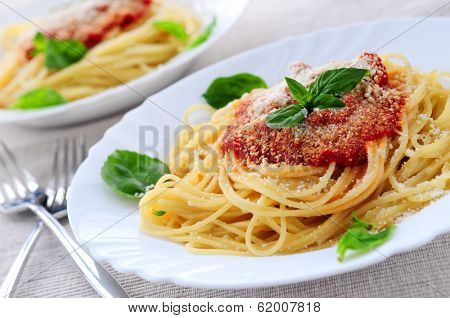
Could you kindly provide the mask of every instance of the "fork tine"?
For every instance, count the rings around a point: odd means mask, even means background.
[[[62,185],[64,193],[64,197],[69,184],[70,175],[69,162],[69,141],[66,137],[66,139],[64,139],[63,148],[63,172],[62,170],[63,177],[63,181]]]
[[[5,203],[9,202],[10,199],[6,191],[5,187],[4,176],[6,174],[0,173],[0,205]],[[0,160],[2,160],[1,155],[0,153]],[[1,167],[3,167],[3,164],[0,163]],[[0,169],[1,172],[3,170],[1,169]]]
[[[71,166],[70,170],[66,171],[67,175],[69,175],[69,181],[67,186],[65,195],[66,195],[65,199],[66,201],[68,195],[71,182],[76,171],[82,160],[83,153],[86,151],[84,151],[85,145],[84,139],[81,135],[78,141],[77,138],[72,138],[71,147],[71,151],[70,149],[72,159],[71,162]]]
[[[26,169],[21,168],[15,156],[9,148],[4,141],[0,141],[0,143],[10,162],[16,171],[18,176],[14,179],[17,187],[22,189],[21,191],[29,192],[33,192],[37,190],[39,186],[35,179],[31,175]]]
[[[47,207],[50,211],[54,206],[55,204],[57,199],[59,182],[60,177],[59,170],[59,165],[58,160],[60,148],[60,141],[58,140],[54,142],[53,147],[52,171],[48,184],[49,187],[52,191],[51,195],[48,196],[47,203]]]
[[[58,140],[57,143],[55,157],[56,166],[55,173],[56,184],[55,189],[56,192],[54,206],[59,206],[64,203],[65,193],[65,188],[66,180],[65,175],[67,160],[67,138],[62,140]]]
[[[71,147],[71,153],[72,157],[71,164],[70,178],[69,182],[69,186],[70,188],[71,181],[76,170],[79,164],[78,159],[78,144],[76,138],[72,138]]]
[[[56,167],[55,172],[56,185],[55,190],[56,188],[55,200],[51,208],[53,209],[65,204],[68,181],[69,176],[68,174],[69,168],[69,164],[68,162],[69,158],[68,154],[69,146],[69,142],[67,138],[58,141],[55,156]],[[62,148],[62,154],[60,153]]]
[[[0,186],[0,205],[7,203],[9,200],[7,196],[6,195],[6,194],[3,189],[3,186]]]
[[[7,151],[8,150],[6,146],[2,141],[0,144],[3,148],[3,152],[7,154],[7,157],[4,157],[0,152],[0,166],[4,169],[3,178],[3,189],[6,195],[6,197],[12,200],[19,198],[23,198],[27,194],[27,190],[23,182],[10,170],[11,158],[9,158]]]
[[[2,192],[4,193],[5,197],[5,202],[10,202],[15,200],[18,198],[18,194],[16,192],[11,186],[9,183],[3,182],[2,185]]]
[[[86,138],[85,134],[81,134],[79,143],[81,150],[81,155],[79,164],[81,164],[87,156]]]
[[[59,182],[59,174],[57,173],[59,168],[58,161],[59,152],[60,148],[60,144],[59,140],[57,141],[55,141],[53,147],[53,154],[52,171],[51,186],[56,192]]]

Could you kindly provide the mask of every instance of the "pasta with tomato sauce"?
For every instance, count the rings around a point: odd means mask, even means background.
[[[16,101],[25,94],[44,88],[60,95],[59,101],[63,102],[76,100],[99,93],[109,88],[128,82],[156,69],[159,65],[166,62],[186,48],[189,42],[201,33],[201,24],[199,19],[187,9],[159,0],[89,0],[74,2],[65,7],[59,8],[46,17],[37,20],[32,23],[23,23],[12,25],[5,29],[2,36],[3,56],[0,62],[0,108],[18,108]],[[45,103],[34,108],[50,106]]]
[[[267,256],[271,255],[295,253],[323,248],[334,244],[351,225],[353,215],[374,226],[373,231],[380,231],[393,224],[404,215],[418,211],[427,204],[447,193],[450,186],[450,121],[449,90],[443,83],[450,74],[437,71],[422,73],[413,68],[404,56],[390,53],[381,57],[373,53],[364,53],[353,60],[328,63],[315,69],[301,62],[292,65],[290,77],[308,89],[295,89],[283,82],[266,89],[256,89],[216,111],[205,105],[212,113],[211,120],[181,131],[169,160],[170,174],[164,175],[140,201],[141,225],[144,232],[180,243],[193,253]],[[350,69],[362,76],[350,86],[341,88],[342,96],[333,95],[333,89],[345,82],[351,83],[351,78],[333,82],[339,73]],[[313,105],[306,115],[298,116],[303,109],[298,105],[304,96],[306,104]],[[153,211],[165,211],[157,216]]]

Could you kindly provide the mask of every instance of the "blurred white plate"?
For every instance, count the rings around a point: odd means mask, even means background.
[[[383,45],[418,21],[418,19],[390,19],[367,24],[353,25],[285,39],[241,54],[204,69],[180,81],[152,97],[166,112],[147,102],[125,115],[121,122],[110,129],[101,141],[92,148],[87,159],[82,165],[76,175],[71,188],[68,205],[70,222],[74,233],[80,243],[86,242],[94,257],[110,263],[118,272],[131,272],[151,281],[169,281],[193,287],[224,288],[240,288],[266,286],[299,282],[356,270],[384,260],[390,256],[424,245],[438,235],[450,231],[450,219],[448,215],[450,195],[427,206],[421,212],[404,219],[391,240],[374,251],[343,263],[337,262],[336,247],[301,254],[266,257],[213,256],[189,254],[181,245],[144,235],[139,230],[139,216],[136,203],[118,196],[103,183],[100,176],[100,169],[108,155],[116,149],[126,149],[140,151],[150,148],[156,150],[147,154],[164,159],[173,140],[174,130],[181,124],[178,120],[189,105],[202,101],[201,95],[213,78],[244,72],[249,72],[260,75],[271,85],[282,79],[292,61],[301,60],[313,65],[319,65],[331,59],[350,59],[364,51],[373,51]],[[444,30],[450,30],[450,20],[429,18],[384,47],[382,51],[393,51],[405,54],[415,66],[423,70],[435,68],[449,70],[448,57],[450,42],[437,38]],[[146,126],[147,133],[147,144],[139,144],[139,128]],[[155,147],[150,145],[157,141]]]
[[[98,94],[59,106],[33,111],[17,111],[0,109],[0,124],[7,123],[16,123],[26,126],[41,127],[62,126],[93,119],[120,111],[137,105],[144,100],[143,96],[148,96],[154,93],[180,78],[197,57],[227,32],[239,18],[248,4],[248,0],[168,0],[169,2],[176,3],[191,9],[199,16],[205,27],[215,15],[217,24],[210,38],[202,45],[192,50],[186,50],[155,70],[139,78],[122,85],[104,91]],[[19,13],[6,8],[0,4],[2,16],[1,27],[13,22],[23,20],[18,13],[29,18],[44,15],[49,9],[68,0],[61,0],[31,1],[20,1],[4,1]]]

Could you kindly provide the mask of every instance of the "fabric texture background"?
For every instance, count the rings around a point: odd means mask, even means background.
[[[284,286],[253,289],[231,290],[216,290],[184,288],[173,284],[163,284],[147,282],[134,275],[116,273],[111,267],[107,267],[132,297],[442,297],[450,295],[450,233],[439,237],[429,244],[419,249],[392,257],[379,264],[350,273],[303,283]],[[434,16],[450,16],[450,4],[445,0],[380,0],[376,1],[366,0],[253,0],[242,18],[230,32],[200,57],[188,73],[245,50],[291,35],[302,34],[325,28],[395,16],[426,16],[445,4]],[[25,270],[20,283],[12,296],[17,297],[98,297],[96,293],[85,281],[56,239],[46,229],[38,242]],[[90,146],[101,138],[105,130],[122,118],[122,113],[110,117],[77,126],[46,130],[35,130],[10,126],[0,126],[0,138],[13,148],[21,163],[44,183],[50,172],[52,141],[61,136],[73,136],[85,132]],[[31,215],[0,216],[0,281],[2,281],[22,244],[36,222]],[[0,14],[15,14],[2,8]],[[280,270],[295,270],[295,268],[286,269],[280,263]]]

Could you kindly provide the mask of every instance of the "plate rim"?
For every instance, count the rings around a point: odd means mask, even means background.
[[[420,239],[410,241],[395,245],[382,255],[377,253],[370,253],[371,257],[362,257],[341,267],[326,270],[322,272],[318,272],[313,274],[299,276],[292,276],[285,279],[266,280],[257,282],[253,281],[224,283],[197,281],[179,275],[173,274],[169,276],[144,274],[137,269],[123,266],[114,261],[114,257],[108,257],[98,253],[89,246],[94,257],[99,260],[108,262],[116,270],[123,273],[132,273],[149,281],[161,283],[174,283],[186,287],[216,289],[232,289],[255,288],[273,286],[278,286],[303,282],[330,277],[366,268],[372,265],[380,263],[395,255],[414,250],[427,244],[437,237],[450,232],[450,222],[425,233],[421,233]],[[174,86],[188,82],[199,73],[207,73],[211,68],[220,66],[247,55],[251,55],[255,51],[267,49],[268,47],[280,45],[285,42],[332,31],[340,31],[360,26],[367,27],[385,23],[395,23],[401,21],[405,21],[416,22],[422,19],[421,17],[390,17],[367,22],[363,22],[346,24],[334,27],[325,28],[304,34],[288,36],[239,53],[201,69],[185,77],[162,90],[157,93],[149,97],[152,99],[156,99]],[[145,107],[144,103],[139,106],[127,112],[119,122],[107,129],[103,136],[89,151],[89,156],[100,146],[103,139],[112,133],[116,127],[121,126],[130,117],[142,107]],[[430,17],[429,20],[450,21],[449,17]],[[450,193],[435,202],[450,202]],[[74,230],[73,222],[69,207],[68,212],[69,220],[72,230]],[[77,240],[80,241],[80,239],[75,231],[73,232]],[[69,193],[69,202],[73,189],[72,187]],[[421,211],[427,209],[430,205],[426,205]],[[324,251],[336,246],[320,250]],[[269,256],[272,257],[284,257],[282,256]],[[80,167],[80,169],[84,166],[85,162]]]

